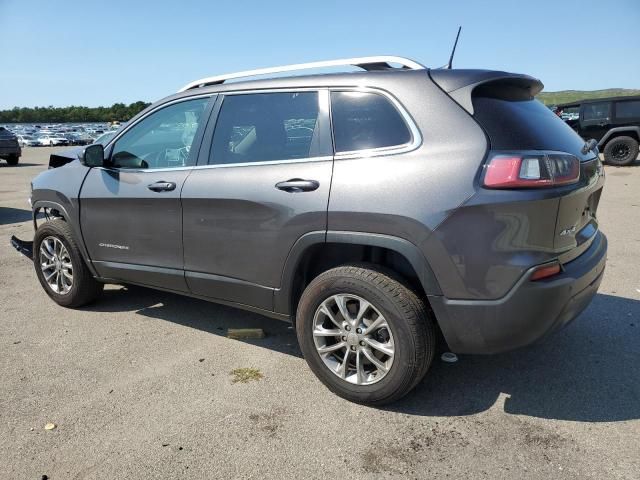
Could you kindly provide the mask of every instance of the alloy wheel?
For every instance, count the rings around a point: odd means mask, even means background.
[[[39,257],[40,267],[45,280],[50,289],[55,293],[63,295],[69,293],[73,285],[73,267],[71,259],[67,249],[59,238],[52,236],[48,236],[40,242]]]
[[[318,307],[314,315],[313,326],[313,337],[316,349],[324,364],[337,376],[350,383],[358,385],[368,385],[381,381],[389,371],[393,363],[395,351],[393,336],[386,319],[376,307],[361,297],[350,294],[336,294],[323,301]]]

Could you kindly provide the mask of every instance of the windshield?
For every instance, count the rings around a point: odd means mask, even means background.
[[[108,132],[98,137],[94,142],[94,144],[100,144],[105,145],[114,137],[117,132]]]

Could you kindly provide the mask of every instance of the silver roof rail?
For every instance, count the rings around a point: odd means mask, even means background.
[[[307,63],[257,69],[203,78],[192,82],[181,88],[178,93],[195,88],[211,85],[221,84],[228,80],[246,77],[271,74],[310,69],[334,67],[339,66],[352,66],[359,67],[367,71],[378,70],[384,70],[393,68],[390,64],[399,64],[404,69],[419,70],[427,68],[424,65],[409,59],[397,56],[371,56],[367,57],[360,57]]]

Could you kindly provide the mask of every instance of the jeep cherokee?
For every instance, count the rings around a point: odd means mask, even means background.
[[[607,241],[598,228],[596,213],[605,175],[596,150],[535,98],[543,84],[531,76],[495,71],[454,69],[431,70],[401,57],[368,57],[252,71],[197,80],[140,113],[108,143],[92,145],[58,164],[33,180],[31,197],[35,229],[33,255],[36,273],[46,293],[61,306],[78,307],[96,299],[106,283],[137,284],[239,307],[294,324],[300,347],[310,368],[330,390],[350,400],[379,406],[402,397],[424,377],[434,357],[437,337],[442,336],[451,352],[474,354],[499,352],[527,345],[566,325],[586,307],[596,293],[604,272]],[[348,64],[364,71],[250,80],[242,77]],[[41,211],[47,220],[35,220]]]

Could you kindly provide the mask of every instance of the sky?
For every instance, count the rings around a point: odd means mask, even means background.
[[[110,105],[116,102],[154,101],[171,94],[190,81],[207,76],[264,67],[348,57],[387,54],[409,57],[433,68],[446,64],[458,25],[463,27],[453,67],[495,69],[526,73],[542,79],[546,92],[569,89],[640,88],[640,0],[561,0],[513,1],[501,0],[341,1],[163,0],[0,0],[0,109],[22,106]]]

